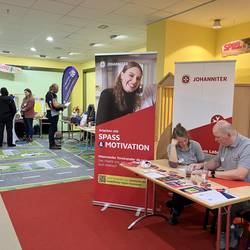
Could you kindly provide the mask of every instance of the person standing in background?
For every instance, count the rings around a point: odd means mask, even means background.
[[[49,132],[49,148],[52,149],[61,149],[61,147],[56,145],[54,135],[56,131],[57,133],[57,125],[59,118],[59,111],[63,111],[67,106],[64,104],[59,104],[57,100],[58,86],[58,85],[54,83],[54,84],[51,85],[48,92],[47,93],[45,98],[46,104],[47,113],[46,116],[48,119],[50,123]]]
[[[0,95],[1,93],[0,100],[0,147],[2,147],[3,141],[4,128],[6,125],[7,137],[7,141],[8,147],[13,147],[17,145],[13,144],[13,136],[12,132],[13,126],[13,119],[16,113],[16,106],[14,101],[12,97],[9,96],[8,90],[4,87],[0,89]]]
[[[23,99],[21,107],[21,114],[22,114],[25,126],[26,138],[27,142],[32,142],[33,132],[33,119],[35,114],[34,109],[35,101],[32,95],[32,93],[30,89],[26,88],[24,91],[25,96]]]

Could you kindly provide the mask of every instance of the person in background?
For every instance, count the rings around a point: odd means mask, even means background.
[[[88,107],[87,111],[84,114],[83,112],[82,118],[80,122],[80,126],[82,127],[87,126],[91,126],[95,125],[95,108],[93,104],[89,104]],[[91,134],[86,132],[85,130],[83,136],[81,139],[81,141],[88,139],[91,139],[89,138],[87,138],[87,134],[90,137],[91,135]]]
[[[61,149],[61,147],[56,145],[54,136],[57,131],[57,125],[59,118],[59,111],[63,111],[63,109],[67,107],[67,106],[63,104],[59,104],[57,100],[58,86],[58,85],[54,83],[49,87],[49,91],[47,93],[45,98],[46,102],[46,107],[47,111],[46,116],[48,119],[50,123],[49,132],[49,148],[52,149]]]
[[[250,182],[250,139],[243,136],[239,134],[236,130],[230,123],[225,120],[220,120],[214,125],[213,130],[213,134],[215,138],[215,141],[219,143],[219,150],[217,155],[212,159],[206,163],[206,168],[212,171],[210,175],[214,178],[218,178],[222,179],[240,181]],[[243,202],[232,205],[231,210],[231,224],[233,220],[240,212],[250,210],[250,201]],[[226,215],[224,214],[222,218],[222,232],[220,246],[221,250],[225,248]],[[230,248],[235,248],[238,243],[238,239],[236,230],[231,228],[230,237]],[[192,167],[199,169],[203,168],[203,164],[192,164]],[[214,171],[220,167],[225,171]]]
[[[114,88],[108,88],[103,90],[100,97],[98,105],[96,123],[98,125],[103,123],[120,117],[136,111],[140,107],[141,103],[141,96],[140,98],[141,91],[140,86],[143,73],[141,67],[138,63],[132,61],[127,63],[117,77]]]
[[[4,128],[6,125],[7,137],[7,143],[8,147],[13,147],[17,145],[13,144],[13,136],[12,132],[13,126],[13,120],[17,110],[16,111],[16,106],[14,101],[13,98],[8,95],[9,94],[7,89],[4,87],[3,86],[0,90],[0,137],[0,147],[2,147],[3,141]]]
[[[179,163],[184,165],[188,165],[193,163],[197,163],[204,162],[204,155],[201,147],[199,143],[195,141],[190,139],[187,131],[179,122],[173,130],[171,144],[168,145],[167,151],[169,160],[169,164],[177,164]],[[169,224],[176,225],[178,222],[178,218],[183,210],[185,205],[188,205],[192,203],[192,201],[178,194],[174,193],[172,199],[172,200],[166,202],[167,207],[171,209],[171,215],[169,220]]]
[[[93,125],[95,124],[95,108],[93,104],[89,104],[88,107],[87,112],[84,113],[87,115],[87,121],[86,119],[87,124],[87,126],[90,122],[92,126]]]
[[[33,120],[35,113],[34,111],[35,99],[33,98],[31,90],[28,88],[27,87],[24,91],[25,98],[24,96],[21,106],[21,112],[24,122],[25,126],[26,138],[25,138],[27,142],[32,142],[33,138]]]
[[[80,122],[82,118],[80,114],[80,110],[79,106],[75,106],[77,107],[74,107],[70,118],[71,123],[72,123],[76,125],[80,125]]]

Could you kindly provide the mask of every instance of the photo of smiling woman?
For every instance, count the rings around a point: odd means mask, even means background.
[[[143,74],[143,72],[141,67],[137,62],[131,61],[124,66],[122,70],[118,75],[115,81],[114,88],[107,88],[102,91],[99,99],[97,115],[96,122],[97,125],[120,117],[130,113],[134,112],[140,108],[141,104],[141,95],[140,97],[141,89],[141,81]]]

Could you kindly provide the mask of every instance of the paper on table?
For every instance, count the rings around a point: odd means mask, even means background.
[[[227,198],[221,193],[215,190],[210,190],[212,191],[208,191],[200,193],[193,194],[193,196],[195,196],[206,202],[214,204],[216,203],[220,203],[224,201],[227,201],[229,198]],[[238,198],[234,196],[234,198],[231,198],[229,199],[233,199]]]
[[[182,166],[178,167],[178,169],[180,172],[185,173],[185,169],[186,165],[180,165]]]
[[[155,172],[152,172],[148,173],[143,174],[147,177],[154,178],[155,179],[160,178],[165,176],[163,175]]]

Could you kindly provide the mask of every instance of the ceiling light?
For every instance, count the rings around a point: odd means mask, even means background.
[[[113,39],[117,39],[118,35],[111,35],[110,38]]]
[[[110,38],[114,40],[118,40],[126,38],[128,36],[122,35],[111,35]]]
[[[96,28],[101,29],[105,29],[109,27],[108,25],[103,24],[101,25],[100,25]]]
[[[58,56],[57,59],[67,59],[69,57],[63,56]]]
[[[212,29],[220,29],[222,27],[221,24],[221,19],[215,19],[212,27],[214,28]]]
[[[10,54],[10,51],[6,50],[2,50],[2,53],[6,54]]]
[[[34,52],[38,51],[35,49],[37,48],[32,47],[29,49]]]
[[[77,52],[70,52],[67,54],[71,56],[74,55],[79,55],[81,53]]]
[[[94,47],[99,47],[103,46],[103,44],[99,43],[90,43],[89,46]]]
[[[47,41],[52,42],[54,41],[53,37],[49,36],[46,38]]]

